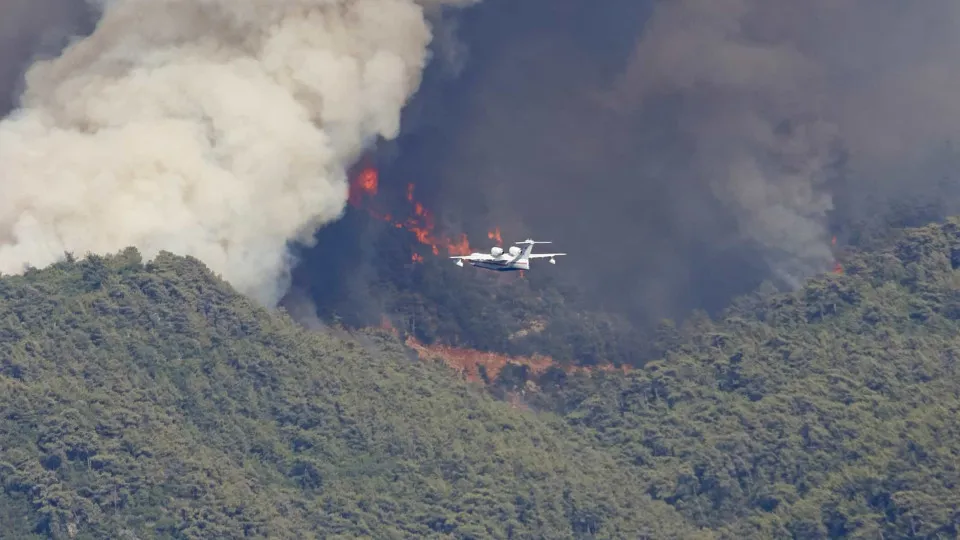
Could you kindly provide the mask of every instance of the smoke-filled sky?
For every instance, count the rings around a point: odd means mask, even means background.
[[[95,30],[53,59],[37,62],[28,70],[18,108],[0,123],[0,272],[19,272],[25,265],[46,266],[68,252],[113,252],[136,244],[149,258],[162,249],[197,257],[244,292],[267,304],[274,304],[284,292],[288,270],[287,241],[308,241],[316,228],[341,216],[347,197],[345,170],[377,136],[389,139],[398,134],[401,108],[419,84],[431,35],[423,7],[469,3],[473,0],[294,0],[267,3],[256,0],[106,0]],[[19,4],[9,12],[33,21],[46,17],[55,27],[63,14],[43,4]],[[4,26],[17,27],[4,10]]]
[[[768,277],[788,284],[831,266],[831,234],[881,214],[906,195],[955,211],[956,191],[940,178],[954,171],[942,151],[960,125],[960,4],[950,0],[603,0],[486,0],[446,15],[444,23],[431,29],[417,6],[474,3],[398,0],[300,0],[267,4],[251,0],[111,0],[96,32],[55,61],[34,67],[21,108],[0,125],[0,271],[14,271],[25,262],[43,266],[65,249],[115,251],[129,243],[196,255],[243,290],[272,303],[286,286],[286,241],[307,237],[316,226],[338,218],[347,197],[343,170],[372,138],[403,132],[395,144],[379,145],[383,182],[412,182],[445,223],[477,234],[499,224],[508,242],[527,236],[554,241],[553,248],[571,253],[558,266],[599,304],[654,318],[693,307],[716,307]],[[48,35],[54,42],[90,17],[77,0],[0,0],[0,95],[22,88],[15,76]],[[334,256],[322,232],[316,253]],[[432,61],[424,54],[432,39]]]
[[[947,0],[908,3],[892,0],[675,0],[668,1],[488,0],[461,15],[458,36],[467,52],[460,78],[451,83],[438,73],[434,89],[426,83],[417,97],[410,134],[399,141],[394,168],[406,176],[433,182],[439,207],[455,220],[463,215],[478,232],[489,224],[502,224],[510,239],[529,236],[558,242],[553,247],[572,253],[561,264],[600,302],[654,317],[683,308],[721,305],[767,278],[787,285],[833,266],[830,236],[883,210],[906,194],[935,201],[946,193],[939,177],[952,171],[939,153],[960,127],[960,4]]]
[[[5,115],[12,107],[22,87],[20,81],[22,72],[32,60],[59,53],[69,36],[88,33],[95,15],[83,0],[0,0],[0,115]]]

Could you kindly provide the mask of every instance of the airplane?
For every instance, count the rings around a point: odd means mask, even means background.
[[[514,243],[518,245],[527,245],[522,249],[512,245],[506,253],[501,247],[492,247],[489,253],[473,253],[469,255],[449,257],[457,260],[456,265],[462,267],[465,260],[473,266],[484,269],[503,272],[529,270],[529,260],[535,258],[549,258],[550,264],[556,264],[554,257],[566,255],[566,253],[551,253],[531,254],[534,244],[548,244],[553,242],[547,241],[535,241],[530,239]]]

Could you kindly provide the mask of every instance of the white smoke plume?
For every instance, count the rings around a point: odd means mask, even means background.
[[[341,216],[349,192],[345,170],[374,139],[397,136],[402,107],[418,87],[431,37],[427,11],[447,5],[468,5],[474,0],[105,0],[96,30],[55,58],[36,63],[28,70],[20,107],[0,122],[0,273],[19,273],[27,265],[42,267],[60,259],[66,253],[111,253],[133,244],[149,258],[161,250],[195,256],[243,292],[266,304],[275,305],[285,290],[290,263],[286,245],[289,240],[308,243],[316,228]]]

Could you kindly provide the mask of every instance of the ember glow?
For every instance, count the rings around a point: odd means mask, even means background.
[[[348,199],[351,205],[356,206],[360,205],[361,197],[365,195],[370,196],[374,196],[377,194],[379,181],[376,169],[370,168],[364,168],[361,172],[351,184]]]
[[[844,272],[843,267],[839,261],[835,261],[833,271],[833,273],[838,274],[843,274]],[[831,244],[835,249],[837,241],[836,236],[832,236]]]
[[[440,255],[442,250],[451,255],[467,255],[473,252],[466,234],[461,234],[456,237],[448,237],[437,232],[434,217],[415,197],[415,185],[411,183],[407,185],[406,198],[411,207],[410,216],[405,219],[401,219],[388,213],[384,214],[378,213],[369,202],[365,203],[365,199],[371,200],[378,194],[379,184],[379,176],[376,168],[368,165],[364,167],[352,178],[348,200],[351,206],[363,209],[372,217],[391,223],[394,227],[411,232],[420,244],[429,247],[434,255]],[[502,243],[499,227],[488,233],[488,238],[495,240],[498,244]],[[423,256],[417,252],[411,255],[412,262],[423,262]]]
[[[494,381],[507,365],[526,366],[532,375],[541,375],[551,368],[557,368],[568,374],[618,371],[625,374],[630,372],[630,366],[622,365],[618,367],[608,363],[604,363],[592,367],[580,366],[558,362],[549,356],[535,355],[529,357],[515,356],[437,344],[427,345],[418,341],[412,336],[407,336],[405,340],[406,345],[418,353],[421,360],[438,360],[448,365],[469,381],[481,383]],[[381,327],[395,333],[392,327]]]

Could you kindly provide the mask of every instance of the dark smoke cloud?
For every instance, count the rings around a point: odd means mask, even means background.
[[[434,22],[431,60],[419,90],[405,108],[400,139],[379,147],[385,193],[416,181],[419,194],[449,228],[464,228],[485,249],[484,233],[490,226],[501,225],[506,241],[528,236],[557,242],[552,247],[572,253],[550,274],[568,277],[595,305],[628,311],[641,319],[680,314],[693,307],[717,308],[769,278],[788,285],[831,264],[830,236],[838,232],[851,239],[868,227],[926,219],[960,211],[955,171],[959,162],[949,142],[960,124],[960,4],[947,0],[669,0],[486,0],[466,10],[446,13]],[[81,0],[0,0],[0,111],[6,114],[23,88],[23,72],[35,58],[56,56],[71,36],[88,34],[97,15]],[[337,248],[359,241],[355,256],[324,265],[338,276],[302,277],[377,309],[369,262],[383,255],[372,229],[350,235],[348,223],[321,231],[316,251],[337,260]]]
[[[0,116],[7,114],[13,107],[23,87],[23,73],[33,60],[57,55],[72,36],[90,33],[97,13],[83,0],[0,0]]]
[[[834,205],[831,181],[836,179],[836,165],[842,151],[848,154],[854,171],[873,176],[893,165],[916,159],[954,135],[960,115],[956,93],[960,88],[960,62],[952,52],[959,44],[960,6],[948,0],[908,4],[886,0],[816,0],[805,2],[744,0],[686,1],[659,4],[616,87],[615,107],[622,111],[640,111],[659,96],[681,95],[685,102],[676,120],[697,149],[691,159],[694,174],[711,185],[713,193],[737,213],[741,231],[766,248],[768,259],[782,275],[797,279],[826,268],[831,259],[825,218]],[[871,190],[878,186],[867,183],[861,188]]]
[[[528,236],[555,241],[554,247],[572,254],[562,262],[566,273],[597,305],[626,310],[643,319],[678,314],[695,307],[718,308],[767,279],[788,287],[832,265],[831,236],[869,220],[886,221],[905,193],[919,205],[937,202],[936,214],[954,211],[957,192],[943,179],[957,162],[945,145],[960,125],[960,4],[947,0],[904,3],[892,0],[678,0],[672,1],[488,0],[461,14],[457,31],[464,63],[458,80],[430,72],[407,113],[417,119],[392,151],[385,178],[418,180],[450,226],[461,226],[479,239],[490,225],[501,225],[509,240]]]

